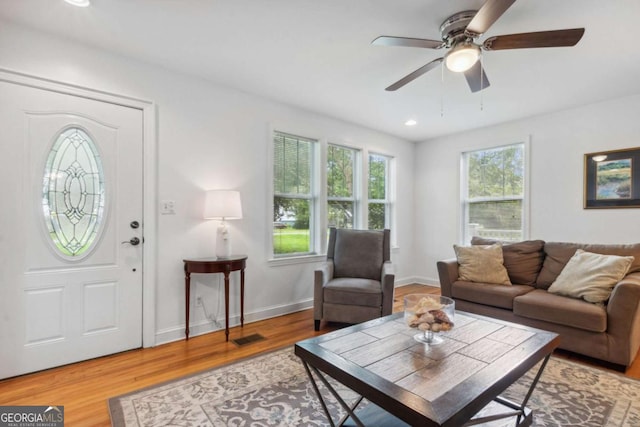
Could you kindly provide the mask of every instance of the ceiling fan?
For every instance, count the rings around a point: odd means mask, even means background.
[[[487,0],[478,11],[465,11],[454,14],[445,20],[440,27],[441,41],[435,40],[401,37],[381,36],[372,41],[372,45],[412,47],[435,49],[449,49],[445,55],[430,62],[404,77],[385,89],[393,92],[438,66],[444,61],[448,69],[455,72],[463,72],[472,92],[477,92],[491,86],[480,61],[481,49],[485,51],[530,48],[575,46],[579,42],[585,32],[584,28],[558,30],[513,34],[489,37],[482,44],[477,39],[486,32],[516,0]]]

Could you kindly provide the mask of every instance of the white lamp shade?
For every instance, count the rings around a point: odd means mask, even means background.
[[[463,72],[468,70],[476,63],[480,56],[480,50],[478,46],[468,43],[460,44],[451,49],[445,56],[445,62],[448,69],[454,72]]]
[[[206,194],[203,218],[208,219],[221,219],[225,220],[232,219],[242,219],[242,211],[240,195],[239,191],[227,190],[209,190]]]

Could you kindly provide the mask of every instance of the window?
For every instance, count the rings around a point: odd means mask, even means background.
[[[368,181],[368,229],[381,229],[390,228],[391,221],[390,216],[391,209],[389,189],[389,176],[390,158],[386,156],[375,154],[370,154],[368,167],[369,172]]]
[[[463,242],[468,244],[473,236],[478,236],[505,241],[518,241],[524,239],[525,231],[524,211],[525,191],[525,147],[523,143],[512,145],[463,153],[462,158],[462,166],[463,177],[462,181],[463,229]]]
[[[355,171],[357,150],[329,144],[327,150],[327,219],[329,227],[346,228],[352,229],[357,227],[355,180]]]
[[[274,137],[274,152],[273,247],[274,256],[303,255],[313,253],[314,247],[313,236],[315,211],[314,184],[314,146],[318,142],[311,139],[275,132]]]
[[[374,229],[391,228],[393,207],[391,184],[393,157],[371,153],[365,157],[360,149],[348,147],[319,140],[278,131],[273,132],[273,212],[270,234],[275,264],[305,262],[309,257],[323,253],[328,234],[328,227],[355,229],[365,228]],[[368,176],[363,175],[363,170],[368,170]]]
[[[105,180],[100,156],[94,142],[88,134],[80,128],[72,127],[60,133],[49,153],[44,172],[42,194],[42,209],[49,236],[59,254],[78,259],[87,254],[95,241],[102,224],[105,208]]]

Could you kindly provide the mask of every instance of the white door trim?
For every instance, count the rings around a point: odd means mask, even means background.
[[[143,317],[143,334],[142,341],[144,347],[153,347],[156,343],[156,331],[155,314],[156,310],[157,242],[157,151],[156,120],[156,106],[154,102],[98,90],[28,74],[0,67],[0,81],[56,92],[114,104],[139,109],[143,114],[143,148],[144,152],[143,165],[143,217],[145,245],[143,252],[143,305],[142,309]]]

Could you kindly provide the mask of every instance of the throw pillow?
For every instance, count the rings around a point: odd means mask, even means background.
[[[640,271],[640,243],[632,244],[590,244],[563,242],[546,242],[544,246],[545,256],[543,266],[536,280],[536,287],[545,290],[554,282],[566,264],[579,248],[588,252],[606,255],[629,256],[636,257],[630,268],[629,273]]]
[[[489,245],[498,243],[502,244],[502,248],[504,261],[504,266],[507,270],[511,283],[534,286],[538,275],[542,267],[544,256],[543,248],[545,242],[541,240],[533,240],[510,243],[474,236],[471,241],[471,245]]]
[[[576,298],[581,298],[588,302],[595,303],[603,303],[608,300],[614,286],[625,277],[634,260],[634,256],[627,256],[605,255],[588,252],[578,248],[574,255],[567,263],[556,279],[549,288],[548,292]]]
[[[466,247],[454,245],[454,248],[459,266],[459,280],[492,284],[511,285],[506,269],[503,264],[503,258],[502,247],[498,244],[492,245],[477,245]]]

